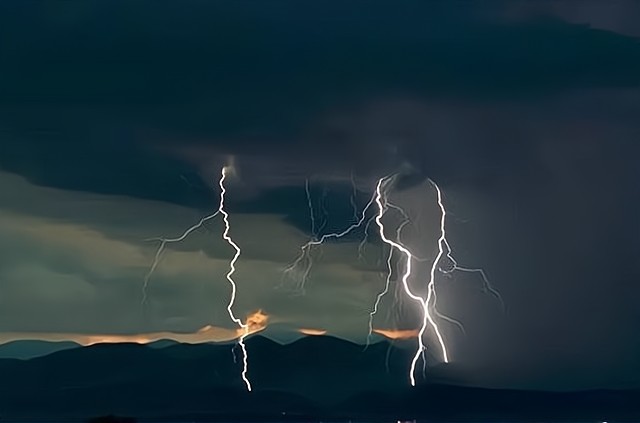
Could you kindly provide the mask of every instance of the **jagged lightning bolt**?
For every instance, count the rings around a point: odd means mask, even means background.
[[[377,295],[371,311],[369,312],[368,325],[368,333],[367,335],[365,349],[370,345],[371,338],[373,334],[373,324],[374,318],[378,311],[381,302],[383,298],[389,291],[393,270],[392,265],[392,261],[394,249],[389,247],[389,252],[387,256],[387,273],[384,287]],[[400,239],[400,233],[404,227],[409,223],[409,220],[405,220],[397,227],[397,239]]]
[[[242,335],[239,337],[238,342],[242,351],[242,359],[243,363],[242,378],[246,386],[248,391],[252,391],[252,386],[247,376],[248,366],[248,357],[246,347],[244,340],[248,334],[249,326],[234,315],[233,306],[235,302],[237,287],[235,282],[232,277],[233,274],[236,270],[235,265],[241,254],[241,249],[233,240],[229,234],[230,230],[229,214],[225,209],[225,199],[226,189],[224,183],[227,175],[228,167],[224,166],[221,172],[221,177],[219,181],[219,185],[221,192],[218,213],[222,214],[225,227],[222,237],[235,251],[234,255],[229,264],[229,270],[226,277],[231,286],[231,295],[227,306],[227,310],[231,320],[237,324],[243,331]]]
[[[246,347],[244,340],[249,332],[249,326],[236,317],[232,309],[235,302],[237,288],[232,276],[235,271],[235,265],[240,256],[241,250],[229,235],[230,229],[229,216],[225,209],[225,199],[226,189],[224,183],[228,173],[229,166],[222,167],[221,176],[218,183],[221,191],[220,200],[218,210],[211,214],[204,217],[197,223],[185,230],[179,237],[173,238],[152,238],[147,241],[161,241],[152,264],[144,279],[142,301],[143,306],[147,299],[147,289],[151,278],[160,261],[163,252],[168,243],[180,242],[186,239],[191,233],[200,228],[208,221],[221,214],[223,218],[225,229],[222,236],[225,241],[234,248],[235,252],[234,256],[229,265],[229,272],[225,275],[232,288],[230,300],[227,306],[227,310],[231,320],[235,323],[242,329],[243,333],[239,338],[238,344],[240,345],[243,355],[243,364],[242,379],[250,392],[252,387],[247,377],[248,361]],[[234,363],[236,360],[235,351],[234,353]]]
[[[369,229],[371,225],[375,219],[375,214],[367,222],[364,229],[364,235],[358,246],[358,260],[364,260],[364,255],[366,244],[368,240],[369,234]],[[406,222],[400,225],[403,227],[409,222],[409,218],[403,209],[396,205],[389,203],[385,198],[385,208],[391,208],[397,210],[402,215]],[[398,175],[392,175],[387,178],[393,179]],[[403,228],[399,227],[397,232],[400,233]],[[389,257],[386,258],[390,259]]]
[[[285,274],[302,266],[301,288],[308,279],[312,265],[311,248],[327,240],[340,238],[366,223],[364,230],[364,238],[358,246],[359,258],[363,258],[364,247],[367,241],[369,227],[373,221],[377,224],[381,240],[390,247],[386,260],[387,272],[384,287],[377,295],[369,315],[367,343],[365,349],[370,345],[373,328],[373,320],[379,309],[382,299],[389,291],[392,280],[394,250],[404,254],[406,262],[398,289],[410,299],[419,303],[422,311],[422,320],[417,338],[418,347],[412,361],[409,376],[411,384],[415,387],[416,381],[415,374],[418,361],[423,358],[423,374],[426,367],[424,337],[428,327],[432,328],[440,348],[445,363],[449,362],[448,352],[439,327],[434,316],[456,325],[464,334],[464,328],[460,322],[439,312],[437,306],[436,280],[438,272],[446,276],[457,270],[464,272],[477,273],[482,277],[484,289],[498,298],[504,307],[500,295],[491,285],[483,269],[470,268],[462,266],[455,259],[446,234],[446,223],[447,213],[439,186],[433,180],[427,179],[435,190],[440,211],[439,225],[439,235],[437,241],[437,255],[431,259],[419,258],[401,241],[401,232],[410,221],[408,214],[399,206],[390,202],[387,197],[390,186],[396,178],[397,174],[379,178],[373,195],[354,224],[343,231],[322,235],[319,239],[315,237],[301,247],[301,252],[297,259],[285,269]],[[413,292],[408,282],[412,275],[412,265],[413,261],[430,262],[429,279],[427,283],[426,298]],[[404,219],[396,228],[396,240],[388,238],[382,220],[389,210],[396,210]],[[313,222],[313,210],[307,181],[306,187],[307,197],[312,215],[312,230],[315,226]],[[377,213],[367,219],[367,213],[374,202],[378,208]],[[450,262],[447,267],[442,263],[445,258]],[[352,196],[352,207],[355,200]],[[353,177],[351,181],[355,188]]]
[[[423,309],[423,321],[418,336],[419,346],[411,365],[411,384],[415,385],[415,367],[420,356],[423,358],[423,373],[425,369],[424,353],[425,349],[422,341],[428,325],[432,326],[442,350],[444,361],[448,363],[448,356],[447,349],[438,327],[430,312],[432,310],[436,316],[459,327],[464,334],[464,328],[462,323],[439,312],[437,308],[436,271],[446,275],[458,270],[463,272],[478,273],[482,277],[484,289],[494,295],[500,301],[504,310],[504,304],[500,295],[491,285],[483,269],[465,267],[460,265],[453,256],[451,247],[446,235],[446,221],[447,213],[439,186],[433,180],[428,179],[429,183],[433,186],[437,195],[437,203],[441,213],[439,224],[440,233],[437,242],[438,252],[431,265],[429,280],[427,286],[427,298],[423,299],[411,291],[407,283],[411,273],[411,260],[427,261],[429,260],[417,257],[401,242],[401,234],[403,227],[409,223],[409,217],[402,208],[388,201],[385,188],[393,181],[393,176],[380,179],[376,188],[376,203],[378,207],[378,214],[375,219],[380,229],[380,235],[384,242],[390,245],[391,249],[387,261],[388,274],[384,288],[377,296],[373,307],[369,315],[369,334],[367,340],[368,346],[373,328],[373,318],[377,311],[382,297],[388,293],[391,280],[391,261],[394,248],[400,250],[407,258],[407,267],[402,279],[402,285],[408,297],[420,302]],[[404,220],[396,229],[396,241],[392,241],[385,236],[381,220],[383,216],[390,208],[396,210],[403,216]],[[448,269],[443,268],[440,264],[444,256],[452,263]]]
[[[285,268],[285,275],[293,271],[303,264],[302,275],[299,284],[299,290],[304,293],[304,286],[309,276],[313,263],[310,253],[313,246],[320,245],[329,239],[338,239],[348,234],[361,226],[367,220],[366,224],[364,238],[360,243],[358,249],[360,259],[361,258],[368,235],[368,228],[375,218],[375,215],[367,219],[367,212],[375,201],[376,196],[375,192],[362,211],[359,218],[355,201],[356,193],[356,186],[353,172],[350,179],[352,186],[352,194],[350,200],[351,205],[354,212],[354,223],[341,232],[330,233],[322,235],[319,239],[316,238],[314,213],[308,179],[305,180],[305,190],[307,197],[307,201],[311,217],[312,231],[312,239],[301,247],[301,252],[297,259]],[[390,248],[387,260],[387,268],[388,270],[383,290],[378,294],[369,316],[367,343],[365,348],[369,346],[373,330],[373,319],[378,310],[382,298],[388,293],[392,275],[392,264],[393,248]],[[399,237],[402,230],[410,221],[403,209],[396,205],[389,203],[385,198],[384,208],[391,208],[397,210],[405,219],[397,229],[397,236]],[[394,175],[387,178],[390,180],[396,177]]]
[[[313,238],[301,247],[301,251],[299,256],[292,263],[285,267],[284,274],[287,275],[299,268],[302,267],[302,274],[298,284],[300,291],[304,292],[304,287],[308,279],[313,264],[313,260],[310,254],[312,247],[320,245],[330,239],[338,239],[345,236],[354,230],[362,226],[366,219],[367,212],[373,204],[375,196],[372,197],[363,209],[358,220],[341,232],[337,232],[324,234],[319,238]]]
[[[461,266],[453,256],[452,248],[451,247],[446,236],[446,218],[447,214],[442,197],[441,191],[438,185],[433,180],[429,178],[428,181],[434,188],[437,194],[437,202],[441,212],[441,221],[440,225],[441,237],[439,243],[440,252],[451,262],[450,268],[446,269],[442,267],[438,267],[438,271],[445,275],[448,275],[456,271],[479,274],[483,282],[483,288],[485,292],[490,292],[500,303],[503,310],[505,309],[505,305],[501,296],[497,290],[493,288],[484,270],[480,268],[470,268]],[[435,306],[435,296],[434,298],[434,308]],[[442,251],[445,247],[446,252]]]
[[[155,270],[158,265],[167,243],[180,242],[187,238],[190,234],[204,225],[204,223],[216,217],[220,213],[217,210],[215,213],[205,216],[197,223],[185,230],[179,237],[173,238],[151,238],[146,241],[161,241],[155,255],[153,262],[149,270],[145,276],[142,291],[142,305],[146,304],[147,296],[147,291],[150,280]]]
[[[409,285],[409,279],[412,273],[412,267],[413,255],[409,249],[399,243],[388,238],[385,234],[385,228],[382,221],[385,211],[385,195],[383,195],[382,188],[386,186],[390,179],[390,177],[379,179],[375,192],[375,201],[378,207],[378,213],[375,219],[381,239],[392,248],[396,249],[405,255],[406,259],[405,270],[401,279],[404,291],[408,297],[418,302],[422,309],[423,318],[418,337],[418,347],[411,364],[409,376],[412,387],[416,385],[415,374],[416,366],[425,349],[423,338],[429,324],[431,325],[435,333],[441,348],[444,362],[448,362],[448,355],[446,347],[437,324],[433,319],[430,313],[429,306],[434,288],[435,273],[438,262],[443,254],[442,247],[442,234],[438,241],[439,253],[435,259],[430,273],[431,277],[428,286],[427,300],[413,293]]]
[[[389,291],[393,271],[392,262],[394,248],[390,247],[386,262],[387,264],[387,273],[384,287],[377,295],[371,311],[369,312],[368,325],[368,333],[367,335],[365,349],[370,345],[371,338],[373,334],[373,324],[374,318],[378,311],[381,302],[383,298]],[[408,216],[403,209],[389,202],[384,197],[384,207],[385,211],[390,208],[399,211],[405,220],[396,228],[396,238],[400,243],[401,233],[403,229],[410,221]],[[362,241],[365,242],[366,238]]]
[[[371,338],[373,334],[373,325],[374,317],[377,313],[382,299],[388,292],[391,284],[392,272],[392,263],[393,253],[394,249],[390,248],[387,258],[387,273],[384,287],[377,295],[373,307],[369,313],[368,324],[368,331],[366,341],[365,350],[369,346],[371,342]]]
[[[437,317],[450,323],[458,327],[463,334],[466,333],[464,326],[461,322],[440,312],[436,305],[437,301],[437,293],[434,286],[432,293],[433,301],[431,305],[431,308]],[[397,210],[401,214],[405,220],[399,226],[396,232],[396,238],[397,242],[402,244],[401,237],[401,232],[403,227],[410,222],[409,218],[404,209],[396,205],[385,200],[386,201],[385,206],[389,208]],[[438,194],[438,202],[442,215],[441,219],[446,219],[446,213],[439,188],[431,179],[428,179],[430,183],[436,187]],[[444,223],[441,224],[441,235],[444,235],[444,242],[447,247],[449,252],[447,255],[456,266],[457,262],[450,255],[451,250],[448,243],[444,229]],[[481,269],[472,269],[460,268],[468,271],[479,272],[483,275],[486,284],[490,286],[483,270]],[[414,254],[413,259],[417,261],[424,262],[431,261],[428,259],[419,257]],[[444,274],[448,274],[455,270],[455,267],[449,271],[446,271],[440,267],[437,269]],[[440,255],[435,259],[436,264],[442,256]]]

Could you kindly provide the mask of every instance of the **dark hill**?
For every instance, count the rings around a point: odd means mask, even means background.
[[[301,421],[320,420],[388,420],[423,418],[446,420],[506,421],[532,418],[562,420],[637,420],[640,415],[640,391],[595,391],[576,393],[557,393],[495,390],[443,385],[423,385],[413,389],[407,385],[407,372],[411,351],[383,342],[366,347],[331,337],[307,337],[288,345],[282,345],[257,335],[247,340],[249,356],[249,375],[255,390],[247,392],[241,378],[240,351],[236,346],[234,363],[233,344],[180,344],[157,348],[133,344],[102,344],[62,351],[30,360],[0,359],[0,407],[2,418],[10,420],[83,420],[89,417],[114,414],[148,420]],[[432,369],[441,381],[446,374],[446,367]]]
[[[68,349],[81,347],[77,343],[68,341],[54,342],[35,340],[20,340],[6,343],[0,345],[0,358],[10,358],[27,359],[47,355],[54,352]]]
[[[160,349],[165,348],[179,344],[181,344],[179,342],[169,339],[162,339],[155,341],[148,344],[147,345],[146,343],[147,347]]]

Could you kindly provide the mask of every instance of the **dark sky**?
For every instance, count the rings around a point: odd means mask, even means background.
[[[366,336],[368,311],[384,281],[381,245],[373,236],[365,263],[357,259],[358,238],[325,246],[303,297],[281,290],[282,271],[309,238],[310,223],[303,181],[310,178],[314,202],[327,204],[328,229],[339,229],[350,223],[350,176],[354,175],[362,208],[378,177],[404,168],[439,182],[450,214],[446,229],[459,262],[484,268],[508,307],[506,316],[473,275],[459,274],[438,280],[440,309],[465,324],[466,336],[445,322],[441,323],[453,358],[478,384],[562,388],[637,386],[640,382],[640,280],[636,264],[640,251],[640,118],[640,8],[636,1],[513,1],[509,2],[411,1],[107,1],[36,2],[9,0],[0,4],[0,332],[137,333],[155,331],[193,331],[207,324],[232,327],[224,309],[230,291],[224,275],[231,253],[220,237],[220,220],[167,252],[151,283],[146,311],[141,311],[141,285],[157,247],[146,238],[176,235],[217,206],[216,178],[221,166],[233,158],[238,173],[228,184],[233,236],[245,250],[238,267],[238,315],[263,308],[277,323],[328,330],[332,334],[361,342]],[[434,194],[424,183],[397,190],[397,198],[416,220],[407,240],[427,255],[434,254],[438,214]],[[410,304],[399,313],[388,300],[376,326],[414,328],[418,319]]]

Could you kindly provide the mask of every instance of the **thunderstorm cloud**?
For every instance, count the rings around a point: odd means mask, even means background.
[[[207,327],[220,339],[233,339],[236,328],[225,311],[231,290],[225,276],[233,250],[221,239],[222,222],[216,217],[182,243],[168,245],[149,282],[147,303],[142,307],[142,285],[159,246],[152,238],[177,236],[217,208],[219,168],[233,159],[238,173],[229,181],[228,196],[232,235],[243,251],[238,264],[236,314],[244,318],[261,309],[269,317],[265,335],[286,341],[305,334],[329,334],[364,343],[371,304],[384,283],[385,254],[375,235],[366,245],[365,260],[358,259],[358,238],[329,243],[315,252],[316,263],[303,296],[282,274],[312,235],[304,181],[309,180],[315,211],[332,231],[354,220],[350,200],[354,182],[359,209],[368,201],[378,177],[400,170],[416,176],[392,194],[413,215],[405,239],[426,256],[434,254],[438,210],[424,180],[429,176],[441,186],[449,212],[448,229],[454,253],[468,267],[483,267],[508,306],[506,316],[475,275],[457,274],[438,280],[439,309],[465,324],[465,335],[453,325],[442,325],[454,359],[486,384],[563,388],[630,386],[640,384],[639,273],[635,264],[640,253],[640,166],[640,121],[640,11],[635,2],[557,1],[486,2],[471,6],[456,2],[382,1],[330,1],[317,3],[277,0],[278,8],[247,0],[190,3],[92,0],[37,4],[14,1],[0,2],[0,40],[0,49],[0,340],[68,334],[123,337],[192,336]],[[375,329],[391,338],[416,330],[416,304],[390,297],[384,304]]]

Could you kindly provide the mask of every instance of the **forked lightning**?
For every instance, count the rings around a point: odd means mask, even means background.
[[[379,309],[383,297],[389,292],[392,279],[393,265],[392,261],[394,251],[400,252],[404,257],[404,271],[401,278],[402,293],[419,304],[422,317],[419,331],[417,335],[418,347],[411,363],[409,378],[412,385],[416,384],[416,368],[418,362],[425,352],[424,336],[428,328],[432,328],[445,363],[449,363],[449,355],[447,347],[435,317],[456,325],[464,332],[464,328],[461,323],[437,311],[436,281],[438,272],[446,276],[457,270],[464,272],[477,273],[482,277],[484,289],[494,295],[502,302],[500,295],[490,284],[484,270],[460,266],[453,256],[452,250],[446,235],[446,221],[447,213],[444,205],[440,188],[433,180],[427,179],[435,191],[440,212],[436,256],[429,260],[418,257],[401,241],[401,231],[411,220],[402,208],[388,201],[388,192],[397,176],[396,174],[378,179],[373,195],[362,211],[358,220],[343,231],[323,235],[318,239],[314,235],[312,239],[301,247],[301,253],[295,261],[285,268],[285,275],[298,270],[301,275],[299,286],[303,289],[309,277],[313,262],[310,252],[312,247],[321,245],[327,240],[341,238],[365,224],[364,238],[358,246],[359,258],[363,257],[364,246],[367,240],[369,227],[374,220],[378,228],[378,233],[383,242],[390,247],[386,262],[387,272],[384,287],[377,295],[369,314],[367,342],[368,347],[373,331],[373,320]],[[422,262],[430,261],[429,279],[426,285],[426,296],[421,296],[410,287],[413,260]],[[387,229],[383,222],[383,218],[390,209],[400,213],[404,220],[396,227],[396,240],[390,239],[386,233]],[[374,202],[378,212],[367,220],[367,214]],[[451,264],[446,268],[442,263],[445,257]],[[310,204],[308,185],[305,185],[309,204]],[[312,215],[312,227],[316,227]],[[309,211],[313,214],[311,206]]]
[[[357,213],[355,182],[352,175],[353,194],[350,202],[354,212],[354,222],[343,231],[319,235],[327,222],[318,227],[315,217],[309,182],[304,182],[311,219],[312,238],[303,245],[297,258],[284,269],[284,277],[296,279],[298,290],[303,293],[313,265],[312,249],[330,240],[344,237],[364,225],[364,238],[357,248],[361,259],[370,225],[375,222],[381,240],[388,246],[389,250],[386,262],[387,272],[383,289],[377,294],[369,314],[367,346],[374,331],[373,322],[384,296],[389,292],[393,273],[393,256],[396,251],[402,254],[404,266],[398,289],[408,297],[419,305],[421,313],[421,322],[417,337],[418,346],[411,362],[409,373],[409,379],[412,386],[416,384],[416,368],[421,356],[425,365],[424,354],[426,349],[424,337],[429,327],[433,330],[445,363],[449,362],[449,352],[434,316],[455,324],[463,329],[460,323],[438,312],[437,307],[436,282],[437,274],[449,275],[455,271],[479,274],[483,281],[483,287],[502,302],[500,295],[490,284],[483,269],[463,267],[454,259],[452,249],[446,235],[446,211],[439,186],[433,180],[428,179],[437,196],[437,203],[440,210],[439,227],[436,256],[431,260],[418,257],[401,241],[401,233],[404,227],[411,222],[406,212],[399,206],[389,201],[388,194],[397,176],[396,174],[379,178],[372,196],[359,215]],[[243,364],[242,377],[248,391],[253,390],[247,374],[248,368],[248,359],[246,346],[244,342],[249,333],[249,325],[235,316],[233,309],[237,293],[237,286],[233,276],[236,270],[236,264],[241,254],[241,250],[230,234],[231,228],[229,215],[225,208],[226,187],[225,182],[233,167],[225,166],[221,171],[219,186],[221,192],[218,210],[214,213],[203,218],[196,224],[187,229],[181,236],[174,238],[156,238],[160,243],[152,264],[144,279],[142,303],[146,302],[148,284],[153,273],[157,267],[163,252],[168,243],[183,241],[191,233],[218,215],[222,215],[224,226],[222,238],[235,250],[225,277],[231,286],[231,295],[226,308],[231,320],[239,326],[240,334],[237,344],[241,347]],[[413,261],[430,261],[429,279],[426,285],[426,294],[416,293],[411,286],[410,281],[413,276]],[[389,210],[396,210],[404,219],[395,227],[395,240],[386,235],[388,231],[383,222],[383,218]],[[368,213],[373,207],[378,208],[376,213]],[[443,264],[444,259],[448,260],[449,264]]]
[[[205,222],[214,218],[219,214],[219,210],[214,213],[204,217],[196,224],[188,228],[181,236],[174,238],[151,238],[146,241],[160,241],[160,244],[156,253],[152,264],[144,279],[142,294],[142,305],[146,304],[147,296],[147,291],[150,280],[159,262],[165,247],[167,243],[180,242],[187,238],[192,232],[203,226]]]
[[[226,192],[225,181],[230,170],[230,166],[224,166],[221,171],[221,176],[218,183],[221,191],[218,210],[214,213],[204,217],[196,224],[188,228],[181,236],[174,238],[154,238],[149,240],[161,241],[157,250],[152,264],[144,279],[142,294],[142,304],[144,305],[147,299],[147,294],[148,286],[152,276],[158,265],[167,243],[180,242],[184,240],[193,232],[204,225],[204,223],[214,218],[221,213],[225,227],[222,237],[235,251],[234,255],[229,264],[229,270],[226,277],[231,286],[231,294],[229,302],[227,306],[227,311],[232,321],[240,327],[241,333],[238,342],[241,348],[243,357],[242,358],[243,365],[242,378],[248,390],[252,391],[252,386],[247,376],[248,364],[247,350],[244,341],[249,332],[249,325],[236,317],[233,311],[233,307],[236,298],[237,288],[235,281],[232,277],[235,272],[235,265],[240,256],[241,252],[240,248],[233,240],[230,235],[230,229],[229,215],[225,208],[225,198]]]
[[[290,276],[291,273],[297,270],[299,266],[303,265],[300,279],[298,283],[298,289],[303,293],[313,264],[313,259],[311,255],[311,251],[312,247],[321,245],[326,241],[332,239],[338,239],[347,235],[356,229],[362,226],[366,219],[367,212],[373,203],[374,199],[373,196],[363,210],[359,219],[343,231],[339,232],[324,234],[317,239],[314,237],[301,247],[301,252],[294,262],[285,267],[284,272],[284,276]]]
[[[430,315],[429,307],[429,303],[431,296],[431,281],[430,281],[426,300],[418,295],[414,294],[409,285],[409,279],[412,273],[412,267],[413,255],[409,249],[399,243],[388,238],[385,233],[385,229],[382,220],[385,211],[382,188],[389,182],[389,178],[382,178],[377,182],[375,200],[378,207],[378,214],[375,219],[379,229],[379,234],[382,240],[392,248],[396,249],[403,253],[406,257],[405,270],[401,280],[404,291],[409,297],[417,302],[421,307],[423,316],[420,331],[418,337],[418,348],[411,363],[409,376],[412,387],[416,385],[415,372],[416,365],[425,348],[423,337],[429,323],[435,332],[442,351],[444,361],[448,363],[448,356],[446,347],[437,324]],[[434,261],[434,268],[440,257],[439,254]],[[432,269],[432,281],[434,272]]]

